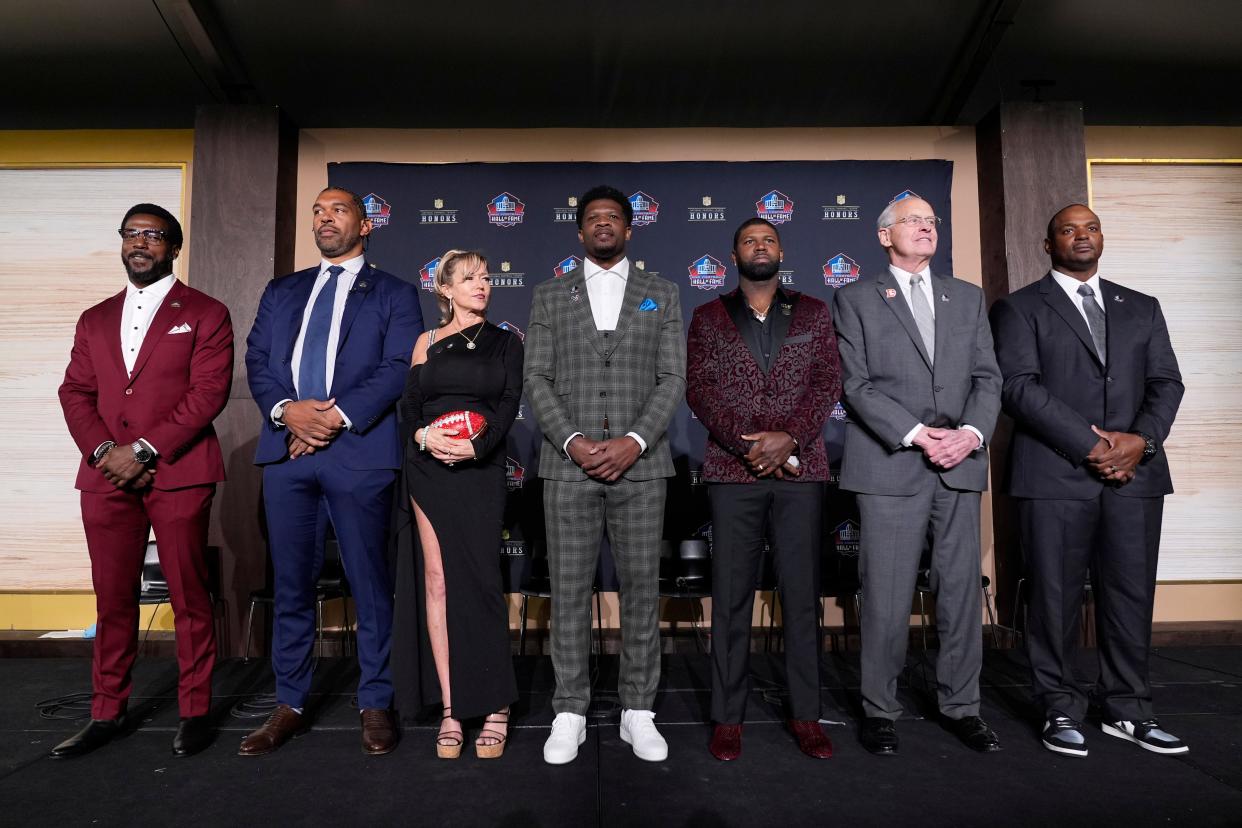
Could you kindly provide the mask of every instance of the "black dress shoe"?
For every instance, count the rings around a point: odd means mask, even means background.
[[[84,755],[106,744],[120,732],[123,719],[109,720],[92,720],[83,729],[73,736],[54,747],[49,755],[53,758],[70,758]]]
[[[194,717],[182,718],[172,744],[172,753],[178,757],[188,757],[200,752],[211,744],[216,736],[208,715]]]
[[[860,740],[865,749],[876,755],[897,755],[899,743],[894,721],[880,717],[867,717],[864,721],[861,731]]]
[[[985,722],[979,716],[967,716],[956,720],[949,720],[947,728],[966,745],[977,752],[995,752],[1002,749],[997,736]]]

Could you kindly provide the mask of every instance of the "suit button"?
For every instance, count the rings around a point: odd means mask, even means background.
[[[126,388],[124,393],[126,394],[124,395],[130,396],[134,393],[132,388]]]
[[[125,427],[129,427],[129,425],[128,421],[123,419],[122,421],[122,425]]]
[[[1111,376],[1107,376],[1109,377],[1106,377],[1106,383],[1110,383],[1114,382],[1114,380]]]
[[[933,387],[933,391],[938,393],[939,392],[943,391],[943,386],[937,385]]]
[[[601,398],[605,398],[607,395],[606,391],[602,391],[598,393]]]
[[[606,360],[604,364],[605,367],[610,367],[610,363],[611,364],[609,360]]]
[[[281,363],[282,364],[287,364],[289,360],[286,358],[282,358]]]

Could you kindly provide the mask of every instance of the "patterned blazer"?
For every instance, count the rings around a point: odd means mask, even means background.
[[[600,332],[595,325],[581,267],[566,276],[541,283],[535,288],[525,344],[524,387],[543,435],[538,472],[541,478],[565,481],[585,480],[586,475],[561,449],[570,435],[577,431],[594,440],[604,439],[606,421],[610,437],[619,437],[633,431],[647,442],[647,449],[623,477],[636,482],[675,475],[666,430],[685,393],[686,352],[677,286],[631,265],[616,331]]]
[[[827,481],[829,468],[821,430],[841,392],[841,372],[836,339],[828,306],[821,300],[792,291],[779,290],[773,306],[773,357],[771,369],[765,372],[741,290],[737,289],[696,309],[689,330],[687,403],[709,432],[702,473],[707,482],[748,483],[758,479],[743,458],[750,446],[739,435],[762,431],[786,431],[798,441],[802,473],[796,481]]]

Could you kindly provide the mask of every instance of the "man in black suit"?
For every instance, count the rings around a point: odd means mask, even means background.
[[[1085,205],[1071,204],[1052,216],[1044,244],[1053,264],[1049,275],[995,303],[990,315],[999,364],[1003,374],[1002,408],[1015,421],[1006,491],[1016,499],[1029,591],[1027,642],[1035,695],[1044,712],[1043,745],[1056,753],[1085,757],[1088,750],[1081,726],[1089,701],[1074,673],[1076,642],[1084,585],[1089,567],[1096,596],[1099,672],[1094,693],[1101,708],[1103,731],[1158,753],[1187,753],[1186,744],[1160,728],[1152,709],[1148,661],[1163,500],[1173,490],[1164,446],[1185,389],[1157,299],[1100,279],[1097,270],[1104,243],[1099,218]]]

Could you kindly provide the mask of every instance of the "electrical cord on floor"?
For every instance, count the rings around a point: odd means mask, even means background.
[[[92,693],[88,692],[78,692],[38,701],[35,705],[42,719],[70,720],[79,720],[90,716]]]

